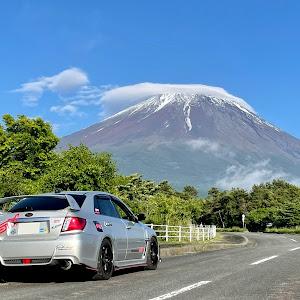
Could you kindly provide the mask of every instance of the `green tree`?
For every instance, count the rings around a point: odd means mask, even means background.
[[[34,179],[39,175],[49,166],[56,155],[53,151],[59,140],[52,132],[51,126],[48,122],[44,122],[41,118],[32,119],[20,114],[16,120],[9,114],[3,116],[4,126],[0,125],[0,169],[20,164],[22,164],[22,168],[19,168],[25,178]]]
[[[193,186],[187,185],[188,186],[184,186],[183,193],[184,194],[191,198],[196,198],[198,197],[198,193],[197,189]]]
[[[93,153],[86,146],[82,145],[74,147],[69,144],[69,150],[63,152],[53,160],[50,168],[43,174],[39,180],[40,186],[44,192],[52,191],[57,188],[63,190],[101,190],[107,192],[114,192],[116,189],[116,185],[118,176],[115,162],[111,161],[111,154],[103,152],[101,153]]]

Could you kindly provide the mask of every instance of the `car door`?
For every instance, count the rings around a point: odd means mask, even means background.
[[[115,260],[117,261],[121,261],[125,260],[127,252],[127,231],[126,227],[114,205],[111,200],[111,197],[107,195],[97,195],[94,199],[94,206],[95,206],[94,210],[96,215],[99,215],[98,220],[99,218],[100,223],[103,227],[104,232],[109,233],[111,236],[114,244]]]
[[[126,227],[127,233],[128,243],[126,259],[127,260],[141,259],[144,253],[146,245],[145,236],[145,231],[141,223],[136,220],[136,218],[128,208],[121,202],[117,198],[113,198],[113,201],[116,207],[119,212]]]

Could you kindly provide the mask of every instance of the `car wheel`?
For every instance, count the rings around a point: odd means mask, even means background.
[[[99,253],[98,258],[98,262],[97,267],[98,271],[92,277],[93,280],[108,280],[112,276],[113,270],[113,253],[111,244],[109,240],[108,239],[104,239],[101,244]]]
[[[3,269],[3,267],[0,262],[0,283],[4,283],[5,282],[3,278],[2,279],[3,276],[3,272],[4,274]]]
[[[155,270],[157,268],[158,262],[158,245],[157,241],[153,236],[150,241],[150,242],[147,253],[147,266],[145,269],[151,270]]]

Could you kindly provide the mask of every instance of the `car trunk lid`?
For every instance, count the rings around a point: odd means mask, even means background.
[[[21,197],[25,199],[18,203],[7,213],[0,216],[0,240],[12,241],[21,240],[43,240],[56,239],[59,237],[65,218],[68,216],[69,212],[78,211],[81,209],[73,197],[69,195],[35,195],[33,196],[19,196],[0,199],[4,203],[4,199],[8,201]]]
[[[26,212],[8,213],[6,215],[0,216],[0,240],[9,240],[13,241],[20,240],[36,240],[53,239],[57,239],[60,234],[63,223],[65,218],[68,214],[68,211],[35,211],[30,213]]]

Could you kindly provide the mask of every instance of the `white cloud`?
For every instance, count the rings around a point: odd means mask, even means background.
[[[77,100],[70,102],[71,105],[86,106],[90,105],[90,102],[86,100],[82,99],[83,100]]]
[[[288,174],[280,170],[272,170],[268,160],[265,160],[255,164],[251,164],[244,166],[231,166],[227,168],[225,176],[221,179],[216,182],[217,186],[223,189],[230,189],[233,187],[239,187],[248,190],[250,190],[254,184],[259,184],[262,182],[271,182],[275,179],[280,179],[295,183],[300,181]]]
[[[214,152],[219,152],[221,148],[219,144],[220,143],[215,142],[205,139],[200,138],[196,140],[187,141],[187,145],[191,147],[192,150],[200,150],[207,153],[211,152],[216,153]]]
[[[50,109],[51,112],[55,112],[59,114],[59,115],[63,115],[67,114],[73,116],[82,116],[87,115],[83,112],[78,111],[78,107],[77,107],[73,105],[67,104],[69,105],[61,106],[52,106]]]
[[[187,141],[186,144],[192,150],[197,151],[201,151],[203,152],[212,154],[218,157],[221,157],[228,156],[232,158],[235,156],[235,153],[222,146],[217,142],[207,139],[201,138],[197,138],[199,139]]]
[[[43,96],[44,91],[49,90],[53,92],[61,94],[73,92],[85,85],[89,82],[88,78],[85,72],[77,68],[72,68],[65,70],[58,74],[53,76],[49,77],[42,76],[35,81],[22,84],[20,89],[17,89],[12,92],[24,93],[23,101],[25,105],[32,106],[37,105],[37,101]]]
[[[53,132],[55,133],[59,132],[60,126],[60,124],[54,123],[52,124],[51,124]]]
[[[106,113],[103,111],[99,112],[97,115],[100,117],[106,117]]]
[[[158,94],[173,93],[183,93],[196,94],[207,95],[228,100],[233,101],[239,104],[254,113],[254,109],[247,103],[242,99],[234,96],[230,94],[222,88],[209,86],[198,84],[171,84],[149,83],[141,83],[133,85],[121,87],[117,87],[103,93],[101,100],[106,110],[110,113],[115,113],[120,111],[130,106],[138,103],[150,97]]]

